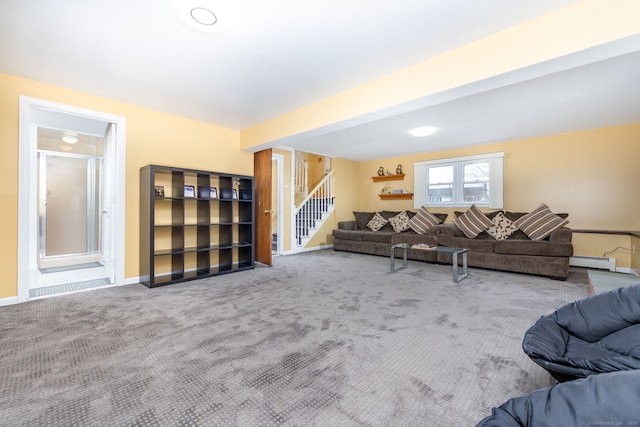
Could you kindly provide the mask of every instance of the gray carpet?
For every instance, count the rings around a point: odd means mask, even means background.
[[[101,289],[0,308],[0,425],[28,426],[472,426],[506,399],[555,383],[548,374],[525,356],[520,347],[524,331],[538,318],[565,303],[587,296],[586,272],[575,271],[566,282],[524,275],[470,269],[469,277],[458,284],[451,283],[451,267],[409,261],[409,268],[390,274],[387,258],[326,250],[275,259],[275,266],[153,289],[138,285]]]

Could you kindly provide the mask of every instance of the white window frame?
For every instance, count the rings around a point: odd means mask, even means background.
[[[478,206],[488,207],[492,209],[502,209],[504,202],[504,152],[497,152],[488,154],[442,159],[438,160],[414,162],[414,208],[418,209],[423,206],[452,207],[468,207],[475,203]],[[465,202],[462,198],[462,186],[464,177],[462,171],[465,164],[474,162],[489,162],[489,184],[490,182],[489,202]],[[428,201],[427,193],[428,183],[428,168],[435,166],[449,166],[454,165],[454,200],[451,202],[438,202]]]

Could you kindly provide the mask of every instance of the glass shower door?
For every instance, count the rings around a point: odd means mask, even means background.
[[[98,163],[94,159],[89,157],[67,156],[41,152],[41,210],[40,214],[41,232],[40,259],[59,257],[75,257],[100,252],[99,225],[100,220],[99,207],[99,185],[95,185],[99,179]]]

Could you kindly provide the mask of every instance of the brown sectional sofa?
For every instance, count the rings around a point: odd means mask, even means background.
[[[396,233],[388,223],[380,231],[372,231],[365,225],[375,212],[354,212],[356,220],[338,222],[338,229],[333,230],[334,242],[334,250],[355,252],[389,257],[390,245],[398,243],[421,243],[469,249],[468,256],[468,266],[545,276],[565,281],[569,272],[569,259],[573,255],[572,232],[570,228],[564,227],[555,230],[546,238],[540,241],[533,241],[520,230],[515,231],[508,239],[499,241],[483,231],[475,238],[467,238],[453,222],[433,226],[426,235],[418,234],[411,230]],[[409,259],[435,263],[452,264],[451,254],[430,252],[430,251],[410,249],[407,254]],[[505,212],[505,216],[513,221],[526,213]],[[382,211],[381,215],[388,219],[400,212]],[[433,214],[443,218],[447,214]],[[401,256],[399,248],[396,255]],[[408,211],[410,216],[416,213]]]

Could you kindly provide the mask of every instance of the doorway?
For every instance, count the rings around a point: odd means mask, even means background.
[[[124,147],[125,118],[26,97],[20,97],[20,172],[18,270],[18,303],[36,298],[98,287],[122,284],[124,277],[124,193]]]
[[[272,154],[272,204],[271,206],[275,208],[272,217],[272,251],[273,255],[282,255],[283,251],[283,200],[282,185],[284,177],[284,156],[281,154]]]

